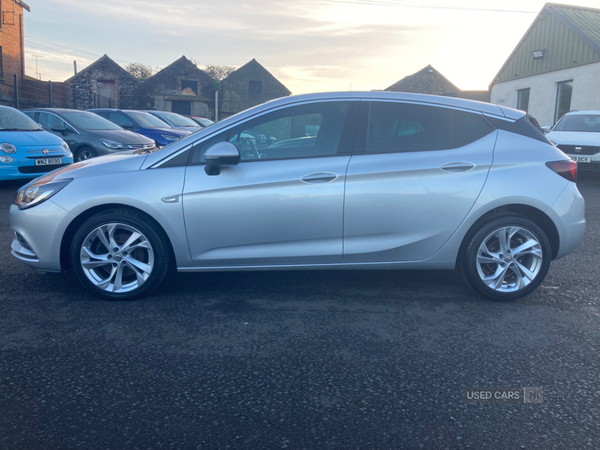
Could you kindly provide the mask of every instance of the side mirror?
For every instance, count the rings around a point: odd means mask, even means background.
[[[203,154],[207,164],[204,171],[209,175],[219,175],[221,170],[221,166],[236,165],[240,163],[240,154],[237,148],[232,144],[228,142],[219,142],[212,146]]]
[[[126,124],[122,125],[122,128],[126,130],[130,130],[134,129],[134,126],[129,124]]]
[[[57,132],[59,132],[66,136],[67,135],[72,131],[68,128],[66,127],[54,127],[53,126],[52,131]]]
[[[545,126],[543,127],[542,128],[542,129],[545,135],[546,134],[550,132],[552,127],[550,126]]]

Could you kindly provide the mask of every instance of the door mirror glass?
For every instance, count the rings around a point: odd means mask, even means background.
[[[204,158],[207,164],[205,170],[208,175],[218,175],[220,172],[220,166],[237,165],[240,161],[240,154],[237,148],[232,144],[228,142],[219,142],[208,149],[204,154]]]

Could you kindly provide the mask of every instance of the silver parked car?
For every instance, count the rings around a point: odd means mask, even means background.
[[[584,201],[576,187],[577,164],[548,142],[519,111],[490,104],[445,97],[385,92],[355,92],[302,95],[272,101],[238,114],[158,151],[132,151],[85,161],[50,173],[21,188],[10,210],[10,225],[15,234],[11,254],[39,272],[58,272],[71,268],[84,286],[96,295],[121,300],[146,293],[159,285],[172,265],[182,272],[205,271],[323,269],[460,269],[475,290],[495,300],[513,300],[529,294],[543,281],[552,260],[567,255],[579,245],[585,228]],[[269,145],[257,146],[256,135],[265,136]]]

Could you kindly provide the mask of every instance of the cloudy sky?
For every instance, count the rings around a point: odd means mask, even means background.
[[[107,54],[123,66],[133,62],[141,62],[159,70],[183,55],[200,63],[240,66],[255,57],[295,94],[326,91],[383,89],[430,63],[461,89],[485,89],[545,3],[537,0],[361,0],[180,0],[176,2],[141,0],[25,0],[31,8],[31,13],[25,12],[26,73],[35,77],[34,55],[38,56],[38,71],[44,80],[62,81],[73,75],[73,60],[77,61],[79,71],[102,55]],[[559,2],[600,8],[600,0],[563,0]]]

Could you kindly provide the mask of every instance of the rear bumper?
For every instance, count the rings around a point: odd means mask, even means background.
[[[562,258],[575,250],[580,244],[583,238],[586,223],[585,218],[585,201],[579,192],[575,183],[569,182],[564,190],[552,206],[548,213],[551,215],[559,233],[560,245],[556,259]]]

